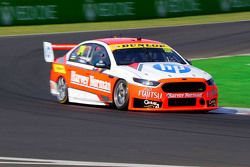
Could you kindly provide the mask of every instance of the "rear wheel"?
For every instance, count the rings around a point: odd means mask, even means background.
[[[115,105],[117,109],[124,110],[126,110],[128,107],[129,100],[128,89],[127,82],[124,80],[119,80],[116,84],[114,90],[113,100]]]
[[[68,101],[68,95],[66,82],[64,78],[63,77],[59,77],[59,78],[57,82],[57,89],[58,93],[57,98],[58,102],[64,104],[62,103],[67,103]]]

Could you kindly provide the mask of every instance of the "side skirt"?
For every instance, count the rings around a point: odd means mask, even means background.
[[[68,88],[68,94],[69,102],[76,103],[86,104],[95,105],[100,105],[105,106],[106,104],[99,99],[99,97],[95,94],[84,91],[79,90],[71,88]]]

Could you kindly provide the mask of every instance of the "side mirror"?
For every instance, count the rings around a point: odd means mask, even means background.
[[[192,62],[189,60],[185,58],[186,61],[191,65],[192,65]]]
[[[105,68],[109,69],[110,67],[111,66],[107,65],[107,63],[102,60],[99,60],[98,62],[94,64],[94,67],[101,68]]]

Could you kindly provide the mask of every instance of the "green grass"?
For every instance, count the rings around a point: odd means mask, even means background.
[[[25,34],[49,33],[60,32],[67,32],[84,31],[103,30],[118,29],[137,28],[154,27],[169,26],[186,25],[201,24],[219,22],[228,22],[246,20],[250,20],[250,12],[241,12],[237,13],[217,14],[210,15],[192,16],[185,17],[169,18],[156,19],[148,20],[138,20],[126,21],[104,22],[83,23],[65,24],[42,25],[22,26],[18,26],[0,27],[0,36],[12,35]]]
[[[250,108],[250,56],[237,56],[222,58],[215,58],[200,60],[192,60],[193,65],[206,71],[210,73],[213,77],[216,83],[219,90],[219,104],[220,106],[243,107]]]

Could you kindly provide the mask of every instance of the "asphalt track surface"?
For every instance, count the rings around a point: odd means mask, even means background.
[[[148,38],[167,42],[183,55],[188,58],[235,54],[250,53],[250,22],[231,23],[161,28],[96,32],[61,34],[51,35],[37,35],[0,38],[0,74],[1,78],[0,87],[0,156],[15,157],[70,160],[141,163],[175,165],[216,166],[250,166],[250,116],[215,114],[180,113],[153,113],[131,112],[120,112],[114,109],[80,105],[59,105],[49,93],[49,78],[50,64],[46,64],[43,59],[42,42],[47,41],[58,43],[78,43],[85,40],[112,36],[117,35]]]

